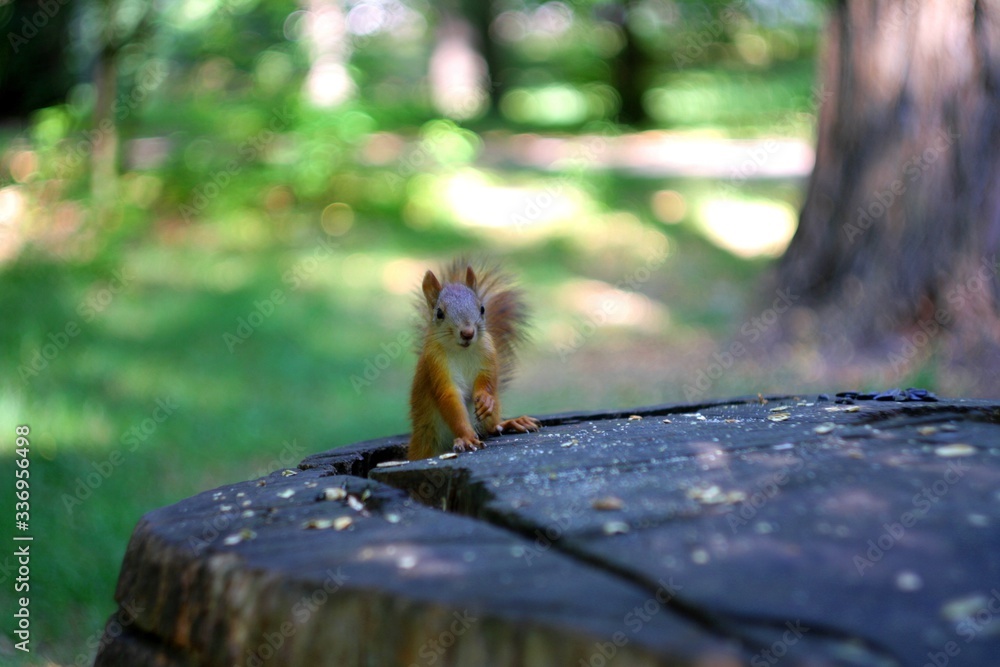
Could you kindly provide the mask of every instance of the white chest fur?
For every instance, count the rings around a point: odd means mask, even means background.
[[[475,350],[469,350],[459,354],[453,354],[448,357],[447,367],[451,382],[459,392],[470,422],[474,429],[478,428],[472,396],[475,379],[482,368],[482,360]],[[439,414],[435,414],[435,423],[439,450],[449,450],[455,436]]]
[[[472,400],[472,395],[475,379],[482,367],[480,356],[472,350],[457,354],[452,354],[448,360],[448,368],[452,382],[458,390],[467,409],[471,408]]]

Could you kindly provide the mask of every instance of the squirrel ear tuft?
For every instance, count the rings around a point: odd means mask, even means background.
[[[432,271],[428,270],[425,275],[422,284],[422,291],[427,302],[429,308],[434,308],[438,300],[442,288],[440,283]]]
[[[466,274],[466,285],[475,292],[477,284],[477,279],[475,274],[471,266],[468,266]]]

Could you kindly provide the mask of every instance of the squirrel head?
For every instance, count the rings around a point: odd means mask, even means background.
[[[485,331],[485,307],[477,292],[477,279],[472,268],[468,266],[464,283],[455,282],[442,285],[432,271],[427,271],[423,279],[422,290],[429,310],[430,322],[430,331],[444,339],[452,338],[460,347],[467,348]]]

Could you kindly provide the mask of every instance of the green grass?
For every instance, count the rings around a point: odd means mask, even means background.
[[[741,137],[772,134],[776,131],[797,136],[810,136],[812,129],[811,115],[816,108],[815,64],[810,58],[783,63],[767,70],[711,68],[673,71],[662,75],[646,93],[645,103],[649,114],[656,122],[672,128],[707,129]]]

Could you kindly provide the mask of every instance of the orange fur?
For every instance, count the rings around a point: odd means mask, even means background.
[[[501,419],[500,391],[510,379],[514,367],[516,347],[524,340],[525,309],[521,292],[514,287],[508,275],[496,267],[474,268],[467,262],[458,259],[441,272],[441,281],[431,270],[426,273],[422,283],[418,307],[423,322],[419,357],[411,390],[410,415],[413,428],[408,453],[410,459],[424,458],[451,450],[460,451],[474,450],[483,446],[482,438],[509,430],[522,432],[539,429],[539,421],[527,416],[505,421]]]

